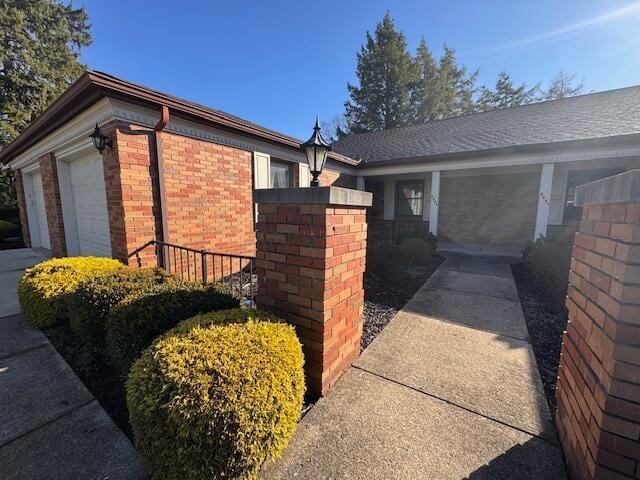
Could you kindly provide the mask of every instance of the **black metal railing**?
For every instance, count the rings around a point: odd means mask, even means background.
[[[142,268],[144,254],[148,248],[153,247],[157,265],[187,281],[200,281],[205,284],[212,283],[219,283],[227,285],[240,295],[248,305],[254,306],[257,283],[257,277],[255,273],[255,257],[246,256],[200,250],[155,240],[151,240],[129,254],[129,258],[135,257],[137,266]]]

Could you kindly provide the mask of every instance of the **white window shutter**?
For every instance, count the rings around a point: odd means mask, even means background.
[[[254,189],[264,189],[270,187],[270,155],[258,152],[254,152]]]
[[[310,170],[308,165],[304,163],[299,163],[299,187],[303,188],[308,187],[310,187]]]

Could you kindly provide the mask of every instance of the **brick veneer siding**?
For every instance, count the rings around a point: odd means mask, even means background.
[[[338,172],[334,170],[330,170],[329,168],[325,168],[320,175],[319,180],[321,186],[335,186],[339,187],[355,189],[356,188],[357,180],[355,176],[350,175]]]
[[[255,234],[254,229],[252,152],[168,133],[162,133],[166,197],[166,212],[169,229],[168,238],[170,242],[198,249],[204,248],[217,252],[247,255],[255,255]]]
[[[257,244],[258,306],[275,312],[294,326],[303,345],[308,392],[313,396],[324,395],[359,354],[362,328],[363,298],[363,273],[365,268],[366,234],[365,208],[346,207],[342,208],[331,205],[271,204],[260,204],[257,228]]]
[[[563,339],[556,395],[558,402],[556,422],[570,471],[574,479],[623,479],[640,478],[640,200],[631,202],[605,203],[586,203],[578,232],[575,236],[567,302],[569,321]],[[603,184],[605,189],[616,190],[616,183]]]
[[[508,174],[456,177],[443,176],[441,180],[438,237],[442,240],[466,243],[505,246],[524,246],[526,242],[533,239],[537,208],[537,200],[540,175],[535,173]]]
[[[156,238],[158,212],[153,186],[157,171],[152,161],[153,143],[152,133],[147,130],[131,128],[127,126],[119,126],[113,131],[114,147],[103,154],[104,170],[112,249],[112,256],[126,262],[128,254],[145,243]],[[147,249],[141,254],[142,266],[156,265],[156,257],[153,249]],[[133,258],[128,262],[134,262]]]
[[[67,252],[61,201],[56,159],[53,153],[47,153],[39,159],[40,170],[42,177],[43,190],[51,248],[51,256],[58,257],[66,256]]]
[[[14,172],[15,186],[20,220],[23,240],[26,247],[31,247],[31,242],[26,205],[26,199],[24,189],[24,182],[23,175],[21,170],[17,170]]]

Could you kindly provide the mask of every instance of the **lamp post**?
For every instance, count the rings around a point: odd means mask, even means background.
[[[319,181],[318,179],[323,169],[328,153],[331,149],[331,145],[324,140],[320,132],[319,118],[317,117],[312,136],[305,142],[301,144],[301,148],[304,150],[312,177],[310,186],[315,187],[319,186]]]
[[[94,146],[99,152],[101,154],[107,146],[112,148],[112,139],[103,134],[102,133],[97,123],[96,124],[93,133],[88,136],[92,139]]]

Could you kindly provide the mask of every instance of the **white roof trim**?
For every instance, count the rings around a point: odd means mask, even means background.
[[[515,154],[492,159],[479,159],[459,160],[444,162],[433,162],[417,163],[409,165],[385,166],[367,168],[358,170],[358,175],[365,176],[373,176],[397,174],[470,169],[524,165],[534,165],[550,163],[560,163],[615,158],[640,157],[640,145],[629,147],[611,147],[562,153],[536,154]]]
[[[96,122],[102,124],[115,120],[153,128],[160,118],[160,112],[116,100],[103,98],[37,143],[10,162],[10,166],[14,170],[23,168],[33,162],[46,153],[53,152],[57,158],[73,155],[79,151],[84,150],[89,142],[88,136],[92,132]],[[256,151],[289,161],[300,163],[307,163],[303,153],[258,140],[201,125],[197,123],[170,116],[170,120],[165,131],[252,152]],[[328,168],[341,173],[356,174],[355,168],[328,159]]]

